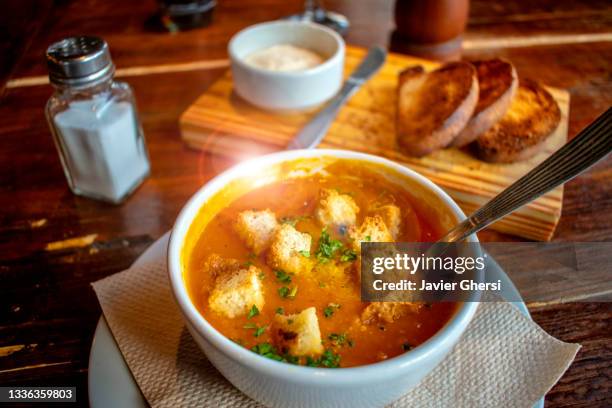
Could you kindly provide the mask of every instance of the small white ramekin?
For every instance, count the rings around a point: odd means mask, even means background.
[[[235,93],[255,106],[271,110],[299,110],[313,107],[329,99],[339,91],[342,82],[345,48],[344,42],[340,36],[332,30],[320,25],[302,22],[276,21],[253,25],[234,35],[227,46],[230,59]],[[306,70],[290,72],[280,72],[254,67],[247,64],[244,60],[251,53],[279,44],[288,44],[309,49],[323,56],[325,60],[322,64]]]
[[[375,156],[350,151],[317,149],[285,151],[256,158],[239,164],[219,175],[202,187],[189,201],[182,210],[172,230],[168,254],[169,276],[173,293],[190,333],[211,362],[230,382],[250,397],[270,407],[348,407],[353,408],[382,406],[397,399],[414,387],[444,359],[458,341],[476,312],[478,302],[461,303],[449,322],[431,338],[411,351],[378,363],[356,367],[332,369],[304,367],[275,361],[256,354],[225,337],[204,319],[190,299],[183,276],[184,267],[181,256],[188,230],[200,211],[206,211],[207,202],[230,183],[253,177],[271,168],[286,166],[282,168],[283,174],[304,172],[299,166],[293,170],[291,163],[306,159],[350,159],[381,167],[395,180],[404,180],[403,184],[419,199],[438,212],[441,226],[448,229],[466,216],[450,197],[432,182],[413,171],[392,161]],[[273,182],[267,173],[267,178],[258,185]],[[468,241],[477,242],[477,237],[471,236]]]

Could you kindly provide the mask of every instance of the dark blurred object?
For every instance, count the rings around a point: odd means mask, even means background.
[[[342,35],[348,30],[350,24],[347,18],[341,14],[325,10],[318,0],[305,0],[304,5],[304,12],[300,14],[292,15],[286,18],[288,20],[312,22],[326,26],[334,30]]]
[[[165,31],[174,32],[183,31],[208,26],[212,21],[213,12],[216,5],[216,0],[160,0],[160,13],[155,17],[157,28]]]
[[[52,0],[2,0],[2,13],[0,13],[0,98],[4,92],[6,84],[14,71],[20,59],[25,52],[47,16],[53,4]]]
[[[391,50],[431,59],[446,61],[461,59],[462,36],[467,22],[469,11],[469,0],[396,0],[395,9],[395,18],[396,28],[391,37]]]

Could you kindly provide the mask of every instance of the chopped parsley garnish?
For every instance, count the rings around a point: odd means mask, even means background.
[[[278,314],[283,315],[284,313],[284,308],[282,307],[278,307],[276,310],[276,314]]]
[[[336,368],[340,366],[340,355],[333,353],[333,351],[328,349],[323,354],[320,358],[319,360],[321,365],[329,368]]]
[[[294,227],[295,227],[298,221],[296,218],[290,217],[284,217],[280,220],[282,224],[288,224]]]
[[[286,217],[282,217],[280,221],[283,224],[288,224],[294,227],[295,227],[297,223],[304,220],[309,218],[311,216],[307,215],[300,215],[302,216]]]
[[[278,289],[278,292],[281,297],[284,298],[288,297],[290,290],[288,287],[284,286]]]
[[[372,236],[368,235],[365,237],[365,241],[369,242],[371,241],[371,237]]]
[[[275,273],[275,275],[278,281],[282,283],[291,283],[291,276],[285,272],[281,270],[276,270]]]
[[[260,343],[251,348],[251,351],[268,358],[278,361],[282,361],[284,360],[282,356],[278,354],[276,350],[271,344],[266,342],[267,343]]]
[[[260,314],[259,310],[256,305],[253,305],[249,312],[247,317],[250,319]]]
[[[285,286],[278,288],[278,291],[279,295],[283,298],[293,298],[296,296],[298,288],[299,287],[295,286],[291,288]]]
[[[323,228],[319,240],[319,246],[316,252],[316,256],[319,262],[322,263],[327,262],[332,259],[337,251],[344,247],[341,241],[332,238],[327,231],[327,228]]]
[[[356,252],[348,248],[346,248],[342,251],[342,255],[340,257],[340,261],[345,262],[351,262],[357,259],[357,255]]]
[[[346,334],[347,333],[331,333],[328,337],[329,340],[336,346],[344,346],[345,344],[349,346],[353,348],[354,344],[353,340],[348,338]]]
[[[332,350],[329,349],[324,351],[324,353],[318,359],[314,359],[311,357],[307,357],[306,361],[306,365],[312,367],[319,367],[336,368],[340,366],[340,355],[334,353]]]
[[[244,325],[243,328],[248,329],[254,329],[254,337],[258,337],[262,335],[265,331],[267,328],[267,326],[265,325],[260,327],[254,323],[248,323]]]
[[[323,312],[325,317],[328,318],[329,318],[334,314],[335,310],[340,308],[340,305],[335,303],[331,303],[326,307],[324,308]]]
[[[267,327],[268,326],[262,326],[258,328],[257,328],[254,333],[254,337],[258,337],[264,333]]]
[[[257,255],[256,254],[251,252],[251,253],[248,254],[247,259],[242,265],[245,267],[250,267],[248,266],[254,265],[254,261],[257,257]]]
[[[292,364],[299,364],[300,360],[299,357],[288,354],[281,355],[276,348],[271,344],[267,342],[263,342],[255,345],[250,350],[269,359],[285,362]],[[328,349],[318,358],[307,357],[305,360],[305,365],[313,367],[319,367],[336,368],[340,366],[340,355],[336,354],[330,349]]]
[[[258,275],[258,276],[260,280],[264,280],[266,276],[265,272],[261,271]]]
[[[281,361],[293,364],[299,364],[299,358],[288,354],[284,355],[280,355],[274,347],[270,343],[264,342],[265,343],[260,343],[252,347],[250,350],[258,354],[276,361]]]
[[[303,250],[305,251],[299,251],[299,254],[303,256],[304,257],[308,258],[310,257],[310,253],[311,252]]]
[[[332,239],[328,232],[327,228],[323,228],[319,240],[319,246],[315,254],[319,263],[325,263],[335,258],[339,253],[339,260],[342,262],[351,262],[357,259],[357,253],[349,248],[346,248],[340,240]]]

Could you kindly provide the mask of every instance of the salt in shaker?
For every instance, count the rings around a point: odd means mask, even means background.
[[[113,80],[114,69],[107,43],[100,38],[87,36],[66,38],[49,46],[46,54],[50,81],[56,90],[46,105],[46,114],[69,186],[75,194],[116,203],[123,201],[149,175],[150,167],[146,147],[131,88],[127,84]]]

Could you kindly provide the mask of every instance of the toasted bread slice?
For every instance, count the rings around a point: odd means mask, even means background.
[[[400,73],[398,91],[397,134],[398,144],[406,154],[420,157],[439,149],[448,146],[465,126],[472,115],[478,100],[478,82],[475,68],[467,62],[451,62],[433,71],[426,73],[423,68],[419,66],[409,68]]]
[[[471,62],[476,69],[478,78],[479,88],[479,95],[478,102],[472,116],[465,127],[453,141],[451,145],[457,147],[462,147],[474,141],[477,137],[485,132],[502,118],[508,109],[515,94],[518,83],[518,78],[515,69],[511,63],[496,58],[495,59],[476,61]]]
[[[550,93],[533,81],[521,80],[516,94],[508,111],[500,121],[477,139],[478,154],[481,159],[491,162],[508,163],[527,159],[535,155],[543,148],[544,142],[556,129],[561,119],[561,113],[558,105]]]

